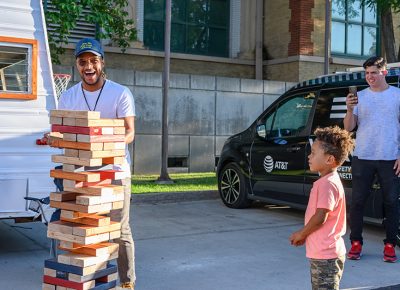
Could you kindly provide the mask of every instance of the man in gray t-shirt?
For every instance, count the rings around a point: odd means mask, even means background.
[[[362,235],[364,206],[369,194],[375,174],[379,179],[383,196],[384,210],[386,218],[386,235],[383,261],[388,262],[396,262],[397,258],[395,252],[396,238],[399,224],[398,201],[400,162],[400,89],[387,84],[385,77],[387,73],[385,60],[381,57],[371,57],[363,64],[366,80],[369,87],[355,94],[349,94],[346,98],[347,113],[344,119],[344,126],[346,130],[351,131],[357,126],[356,148],[353,155],[352,166],[353,187],[350,214],[350,232],[351,248],[347,255],[348,259],[359,260],[361,256],[363,241]]]

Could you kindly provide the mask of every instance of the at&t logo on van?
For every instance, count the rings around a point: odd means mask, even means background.
[[[267,155],[264,160],[263,166],[264,164],[264,169],[265,169],[267,173],[269,173],[273,170],[274,166],[274,161],[272,157],[268,155]]]

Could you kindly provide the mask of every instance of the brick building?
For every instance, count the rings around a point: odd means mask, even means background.
[[[296,82],[323,74],[324,62],[325,14],[325,0],[206,0],[202,1],[184,0],[172,0],[171,72],[245,78],[256,78],[256,67],[262,68],[262,79]],[[367,7],[360,7],[360,1],[340,0],[333,0],[332,5],[332,39],[330,65],[330,72],[341,71],[348,67],[359,66],[369,55],[382,53],[379,35],[379,22],[373,10]],[[158,72],[163,70],[163,52],[164,0],[130,0],[129,11],[136,23],[138,31],[138,40],[123,54],[112,43],[104,42],[108,67]],[[94,29],[78,29],[71,39],[71,43],[75,42],[79,35],[94,36]],[[399,35],[398,27],[400,23],[399,14],[393,14],[395,35]],[[63,65],[72,63],[71,54],[66,54],[62,60]],[[258,51],[255,43],[260,43]]]

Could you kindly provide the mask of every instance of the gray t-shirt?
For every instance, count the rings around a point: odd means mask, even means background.
[[[400,157],[400,89],[389,85],[389,88],[381,92],[374,92],[369,88],[363,90],[358,93],[358,103],[353,112],[358,117],[357,126],[356,145],[354,155],[361,159],[372,160],[394,160]]]

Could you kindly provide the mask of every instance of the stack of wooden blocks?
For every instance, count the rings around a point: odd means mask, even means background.
[[[112,210],[123,208],[124,193],[123,186],[113,185],[112,181],[124,178],[123,172],[119,171],[102,169],[105,165],[114,164],[123,164],[125,157],[125,134],[124,121],[120,119],[100,119],[100,113],[92,111],[82,111],[52,110],[50,116],[50,122],[52,126],[52,132],[58,132],[61,138],[52,143],[53,147],[64,148],[64,155],[52,155],[52,161],[56,163],[62,163],[62,169],[55,169],[50,172],[50,177],[63,179],[64,191],[50,193],[50,206],[61,210],[61,217],[59,221],[48,223],[48,237],[59,240],[59,247],[63,252],[53,259],[46,260],[45,265],[43,283],[43,289],[77,289],[82,290],[91,289],[96,290],[115,289],[117,276],[117,266],[110,264],[110,260],[116,259],[118,255],[118,244],[109,241],[120,236],[120,223],[111,221],[107,214]]]

